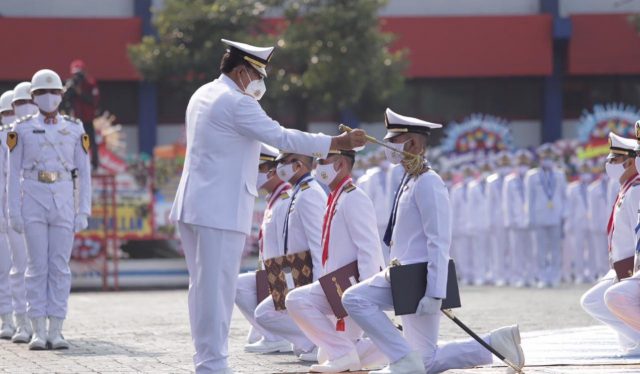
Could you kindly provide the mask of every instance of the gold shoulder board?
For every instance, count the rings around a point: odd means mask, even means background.
[[[7,145],[10,151],[12,151],[16,146],[18,142],[18,136],[17,132],[13,131],[12,131],[7,134]]]
[[[82,137],[82,146],[85,153],[88,153],[88,151],[90,147],[90,142],[89,137],[87,134],[83,134]]]

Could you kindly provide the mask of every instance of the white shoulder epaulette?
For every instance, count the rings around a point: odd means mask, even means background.
[[[17,124],[22,123],[26,121],[35,117],[37,115],[35,114],[31,114],[26,116],[21,117],[14,122]]]
[[[66,120],[73,123],[82,125],[82,121],[74,117],[72,117],[68,115],[65,114],[61,116]]]

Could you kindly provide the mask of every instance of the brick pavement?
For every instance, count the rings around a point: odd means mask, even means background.
[[[0,341],[0,373],[74,373],[188,373],[193,371],[191,357],[193,352],[188,326],[186,290],[163,290],[159,291],[135,291],[115,293],[80,292],[72,294],[70,302],[70,315],[64,332],[72,346],[70,350],[32,352],[27,350],[25,345],[16,345],[6,341]],[[573,286],[554,290],[528,290],[505,288],[466,288],[462,290],[463,308],[455,313],[477,332],[486,332],[499,326],[518,322],[523,332],[541,330],[596,325],[593,321],[580,310],[578,303],[579,297],[586,288]],[[237,373],[303,373],[306,366],[300,365],[291,354],[253,355],[242,352],[248,326],[237,310],[234,314],[230,336],[230,364]],[[639,366],[600,366],[582,367],[574,366],[529,368],[528,373],[572,373],[639,372]],[[465,338],[465,333],[444,317],[441,324],[441,339]],[[457,370],[452,373],[482,373],[503,372],[498,368],[480,368],[469,370]]]

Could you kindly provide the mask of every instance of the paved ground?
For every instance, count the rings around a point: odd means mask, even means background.
[[[30,352],[23,346],[0,340],[0,373],[187,373],[192,371],[192,348],[189,335],[185,290],[159,291],[135,291],[115,293],[73,293],[70,305],[71,312],[65,330],[72,347],[69,351]],[[597,325],[579,309],[578,299],[587,287],[573,286],[550,290],[471,287],[462,289],[463,308],[455,313],[461,319],[478,332],[485,332],[506,324],[519,323],[524,336],[524,343],[528,361],[535,366],[528,369],[526,373],[628,373],[640,371],[640,360],[615,360],[615,339],[607,329],[592,327],[585,329],[569,329]],[[281,354],[264,356],[247,354],[242,351],[248,325],[236,310],[232,324],[230,347],[232,367],[239,373],[300,373],[306,370],[290,355]],[[464,338],[465,334],[451,322],[442,318],[441,338],[446,340]],[[503,372],[498,367],[455,371],[455,373],[484,373]],[[580,358],[592,351],[600,360],[586,361]],[[566,329],[561,331],[542,332],[538,330]],[[570,366],[556,366],[565,363]]]

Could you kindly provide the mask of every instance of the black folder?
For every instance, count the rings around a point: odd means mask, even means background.
[[[395,315],[401,315],[414,314],[420,301],[425,294],[427,285],[427,262],[413,264],[396,266],[389,267],[389,271]],[[446,298],[443,300],[441,309],[451,309],[461,307],[460,295],[454,261],[451,259],[448,264],[448,273]]]

